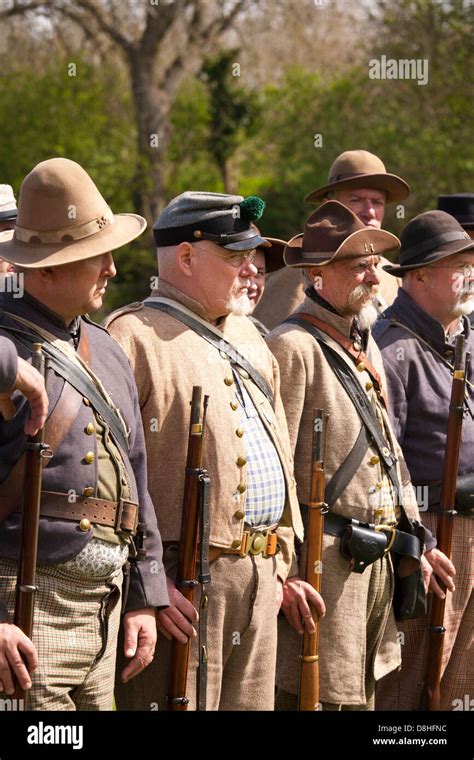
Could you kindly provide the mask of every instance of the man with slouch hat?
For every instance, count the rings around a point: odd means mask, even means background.
[[[397,528],[401,521],[418,520],[418,508],[403,458],[393,433],[385,406],[386,384],[381,357],[369,331],[378,314],[370,299],[379,284],[378,264],[380,255],[398,250],[399,240],[387,231],[365,226],[351,210],[333,199],[322,204],[307,220],[303,233],[291,239],[285,250],[286,265],[304,269],[306,300],[288,320],[271,332],[266,341],[279,362],[282,394],[295,461],[298,498],[304,516],[310,496],[313,415],[316,408],[329,414],[325,465],[326,499],[330,509],[324,520],[321,588],[327,611],[319,626],[320,697],[323,710],[374,710],[375,682],[400,665],[400,648],[392,605],[394,582],[390,547],[409,574],[423,566],[427,581],[431,568],[421,556],[420,540],[409,549],[402,531]],[[285,584],[279,631],[277,674],[277,709],[297,709],[300,641],[305,626],[310,634],[315,630],[311,608],[314,593],[295,568]],[[300,568],[306,567],[306,536],[300,555]]]
[[[146,226],[145,220],[134,214],[114,215],[84,169],[73,161],[56,157],[36,165],[21,186],[17,223],[14,230],[1,236],[0,253],[24,278],[24,295],[19,300],[8,293],[0,294],[0,530],[0,690],[3,705],[14,695],[14,679],[27,691],[29,710],[111,710],[123,574],[128,578],[123,623],[127,663],[121,677],[131,679],[152,661],[156,640],[155,608],[169,604],[161,557],[161,541],[147,488],[146,459],[136,386],[126,356],[113,339],[86,315],[101,308],[108,280],[116,274],[111,251],[137,238]],[[32,434],[44,421],[47,406],[42,378],[28,363],[35,343],[40,343],[47,362],[46,383],[50,411],[45,427],[45,441],[53,455],[43,466],[33,635],[31,641],[13,622],[22,519],[27,433]],[[139,538],[146,530],[146,555]]]
[[[327,184],[309,192],[304,201],[318,204],[332,198],[347,206],[365,225],[375,229],[381,229],[386,204],[405,201],[411,191],[408,185],[402,178],[387,172],[384,164],[379,157],[365,150],[349,150],[342,153],[335,159],[329,171]],[[305,286],[299,270],[289,267],[279,271],[270,277],[266,285],[266,293],[257,307],[254,316],[271,330],[278,325],[303,302]],[[373,298],[374,305],[380,313],[397,297],[398,281],[390,278],[379,268],[380,286]],[[381,264],[388,263],[382,256]]]
[[[423,523],[436,535],[449,414],[455,341],[458,335],[465,335],[467,352],[474,353],[474,335],[468,318],[474,309],[474,242],[454,217],[441,209],[420,214],[408,223],[401,232],[400,265],[386,267],[386,272],[403,278],[403,284],[395,301],[374,328],[374,335],[383,356],[389,392],[389,410],[394,430],[403,452],[413,482],[419,491],[426,494],[427,511],[422,512]],[[474,653],[472,647],[472,634],[474,627],[473,568],[474,448],[474,375],[471,361],[468,373],[456,502],[456,515],[454,519],[451,563],[435,548],[430,554],[434,573],[447,587],[441,685],[441,710],[466,710],[464,699],[474,691]],[[405,636],[405,645],[402,649],[402,669],[383,680],[377,692],[378,709],[411,710],[419,708],[426,654],[427,618],[423,617],[399,625]],[[432,589],[439,596],[445,596],[437,582]]]
[[[210,575],[207,646],[207,710],[273,710],[278,606],[282,587],[292,561],[294,531],[301,539],[302,531],[286,423],[279,393],[278,365],[247,315],[252,311],[247,291],[257,270],[254,264],[255,248],[269,245],[252,223],[260,218],[265,203],[258,198],[188,190],[171,201],[154,224],[154,236],[158,252],[159,284],[149,299],[114,313],[109,320],[110,330],[129,355],[137,381],[147,446],[150,489],[164,543],[171,606],[158,614],[158,627],[165,636],[169,630],[182,643],[192,638],[187,695],[190,709],[196,709],[197,611],[174,585],[181,525],[186,455],[192,387],[198,385],[209,398],[205,427],[203,465],[210,475]],[[169,657],[157,658],[148,672],[126,686],[117,684],[116,698],[119,708],[166,710],[169,673]],[[160,646],[165,651],[165,639],[159,636]]]

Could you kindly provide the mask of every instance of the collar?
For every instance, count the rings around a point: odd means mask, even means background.
[[[172,299],[183,305],[203,319],[210,323],[208,315],[203,305],[198,301],[192,298],[176,287],[175,286],[159,277],[158,280],[158,287],[152,291],[151,296],[159,296]],[[218,319],[216,325],[220,330],[224,327],[227,317],[223,316]]]
[[[313,314],[337,329],[348,339],[359,342],[365,352],[367,347],[369,335],[369,330],[362,330],[358,323],[357,317],[344,317],[325,299],[312,287],[308,287],[305,291],[306,299],[302,306],[298,311],[306,311]],[[312,307],[309,311],[302,307],[307,304],[312,302],[320,308],[316,312]]]
[[[76,317],[68,328],[63,318],[62,318],[43,303],[35,298],[29,293],[25,291],[21,299],[16,299],[10,293],[0,294],[0,309],[3,308],[7,311],[17,314],[35,323],[40,327],[47,330],[55,335],[59,338],[66,341],[73,340],[75,348],[77,346],[80,336],[81,317]]]
[[[468,317],[461,317],[459,329],[456,333],[451,335],[451,341],[447,336],[441,323],[430,315],[415,302],[403,288],[400,288],[393,304],[383,315],[388,319],[394,317],[403,324],[405,324],[419,334],[441,353],[452,346],[452,339],[458,334],[464,333],[467,339],[470,333],[470,323]]]

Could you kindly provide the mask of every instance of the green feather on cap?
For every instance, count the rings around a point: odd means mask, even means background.
[[[239,205],[240,209],[240,218],[246,221],[251,222],[259,220],[262,217],[265,206],[265,202],[258,196],[249,196],[242,201]]]

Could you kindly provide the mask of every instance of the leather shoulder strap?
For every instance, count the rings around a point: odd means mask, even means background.
[[[247,372],[253,381],[272,404],[274,396],[272,389],[265,379],[237,349],[222,336],[220,336],[212,329],[193,317],[188,311],[184,311],[178,307],[173,305],[168,302],[159,301],[155,299],[148,299],[144,301],[144,305],[161,311],[168,314],[184,324],[198,334],[215,348],[220,351],[226,354],[232,364],[239,366]]]

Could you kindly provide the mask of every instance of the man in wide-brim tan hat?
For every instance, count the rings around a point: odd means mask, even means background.
[[[376,229],[381,228],[386,204],[405,200],[409,196],[410,189],[407,183],[399,177],[386,171],[384,164],[376,155],[364,150],[352,150],[344,152],[337,157],[330,169],[327,183],[308,194],[304,201],[318,203],[328,199],[333,199],[342,203],[352,210],[365,225]],[[302,303],[304,296],[304,288],[300,273],[293,270],[281,270],[267,279],[266,292],[255,311],[255,317],[270,329],[274,328]],[[399,281],[389,277],[381,270],[380,287],[374,303],[381,313],[396,297]],[[381,259],[380,269],[388,260]]]
[[[286,265],[303,269],[307,286],[305,300],[290,319],[271,332],[266,341],[280,364],[280,384],[294,455],[298,498],[304,518],[310,496],[313,416],[316,408],[329,414],[325,467],[326,497],[330,509],[324,520],[321,591],[327,611],[319,623],[319,653],[320,699],[324,710],[371,710],[374,706],[375,682],[400,664],[400,648],[392,606],[393,572],[388,550],[389,538],[402,515],[400,502],[410,519],[419,519],[417,504],[400,449],[395,439],[385,407],[385,379],[381,356],[370,334],[370,326],[378,315],[370,299],[379,283],[379,256],[399,249],[399,240],[387,231],[367,227],[345,206],[331,199],[320,206],[307,220],[303,234],[291,239],[285,250]],[[303,623],[311,634],[315,628],[310,605],[317,601],[313,588],[302,580],[306,559],[306,537],[300,554],[300,575],[294,574],[285,581],[279,633],[276,683],[279,688],[276,709],[296,709]],[[382,543],[376,556],[365,557],[362,543],[356,550],[354,533],[342,556],[342,538],[358,524],[353,521],[370,525],[360,537],[370,545],[377,535]],[[335,372],[342,364],[358,394],[354,401]],[[373,410],[370,436],[359,412],[360,399]],[[427,573],[431,570],[427,562],[422,561]]]
[[[155,607],[168,605],[160,536],[147,488],[146,459],[136,386],[125,354],[105,330],[92,322],[86,314],[101,307],[108,279],[116,274],[111,251],[137,237],[146,227],[145,219],[133,214],[114,215],[87,173],[76,163],[60,157],[39,163],[25,179],[20,192],[17,225],[0,239],[0,255],[13,264],[18,275],[24,278],[24,298],[16,299],[9,293],[0,293],[2,353],[0,364],[0,388],[4,391],[0,429],[0,689],[2,700],[12,698],[15,677],[28,694],[28,707],[34,710],[111,710],[124,567],[130,552],[131,560],[124,624],[127,664],[122,676],[127,681],[152,661],[156,640]],[[50,411],[44,437],[54,456],[43,467],[34,626],[31,641],[13,622],[21,527],[26,435],[30,406],[22,390],[31,397],[28,383],[18,383],[17,363],[29,359],[33,343],[40,342],[49,363],[46,380]],[[147,525],[147,557],[132,550],[139,522]]]

